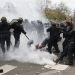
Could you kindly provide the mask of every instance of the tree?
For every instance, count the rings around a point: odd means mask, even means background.
[[[63,3],[62,2],[59,4],[54,8],[50,8],[46,7],[44,11],[46,15],[48,18],[49,19],[51,19],[56,20],[56,18],[59,22],[60,21],[64,20],[69,17],[70,13],[70,11],[68,7]]]

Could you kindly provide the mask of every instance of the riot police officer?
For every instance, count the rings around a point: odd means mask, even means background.
[[[6,50],[5,46],[5,42],[6,42],[7,50],[9,50],[10,46],[10,30],[9,32],[10,28],[10,24],[7,22],[7,18],[6,17],[2,17],[1,19],[0,26],[0,38],[1,48],[4,54],[5,52],[5,48]]]
[[[14,47],[18,48],[20,43],[20,35],[22,31],[23,34],[27,34],[26,33],[23,28],[22,24],[23,20],[24,19],[20,18],[16,20],[18,21],[16,22],[14,22],[11,26],[11,28],[15,29],[14,30],[13,34],[15,39],[15,43]]]
[[[53,23],[51,27],[47,29],[48,30],[46,31],[50,33],[50,37],[48,43],[48,50],[51,54],[52,53],[51,49],[52,47],[53,45],[56,51],[54,52],[59,53],[60,52],[58,46],[58,44],[57,43],[60,36],[60,29],[56,27],[56,23]]]

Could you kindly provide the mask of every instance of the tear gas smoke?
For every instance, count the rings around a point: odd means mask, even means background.
[[[15,49],[13,48],[14,42],[15,41],[13,36],[11,36],[11,41],[12,39],[11,43],[12,41],[12,46],[10,50],[8,51],[10,52],[6,52],[5,56],[5,60],[11,61],[12,60],[16,60],[20,62],[21,62],[25,63],[23,62],[32,63],[43,65],[46,64],[54,65],[56,64],[52,61],[55,60],[57,57],[53,54],[49,54],[48,52],[44,51],[40,51],[40,49],[37,50],[35,47],[35,44],[37,43],[35,43],[30,47],[27,46],[28,39],[22,34],[21,33],[20,43],[20,47],[17,49]],[[34,41],[37,39],[35,38],[33,41]],[[28,36],[30,37],[29,34]],[[33,36],[35,36],[34,34]],[[31,37],[30,39],[32,39]],[[31,34],[32,36],[32,33]]]
[[[55,60],[57,57],[53,54],[49,54],[48,52],[44,51],[40,51],[40,48],[38,51],[35,47],[35,43],[30,47],[27,46],[28,39],[22,34],[21,37],[20,41],[21,39],[20,44],[20,45],[19,49],[12,50],[14,49],[12,47],[10,51],[6,53],[6,60],[16,60],[20,62],[25,62],[38,64],[43,65],[44,64],[48,64],[52,65],[56,64],[52,61]],[[14,44],[13,40],[14,42],[14,39],[12,35],[13,42],[12,40],[13,44]],[[35,42],[36,38],[35,39],[33,38]],[[33,36],[35,36],[34,34]],[[32,36],[32,33],[31,34]],[[30,36],[29,35],[29,37],[30,37]]]
[[[19,48],[14,50],[13,48],[14,44],[14,39],[12,35],[11,38],[12,46],[11,48],[8,53],[7,51],[5,55],[6,59],[7,60],[16,60],[20,62],[26,62],[39,64],[43,65],[41,64],[49,64],[53,65],[56,64],[52,61],[55,60],[57,57],[53,54],[49,54],[48,52],[44,51],[36,50],[35,46],[38,41],[37,40],[37,35],[36,31],[34,31],[30,33],[27,32],[28,37],[35,42],[34,43],[31,47],[28,47],[27,45],[28,39],[22,34],[21,33],[20,43],[20,47]],[[20,16],[26,18],[30,20],[30,19],[33,20],[37,20],[37,19],[41,20],[46,21],[46,19],[41,12],[42,11],[38,8],[40,8],[40,3],[38,6],[38,0],[20,0],[22,1],[18,0],[10,0],[12,1],[8,0],[3,0],[5,1],[0,0],[1,1],[5,3],[10,2],[11,2],[15,5],[15,9],[13,14],[10,12],[6,11],[8,9],[4,10],[6,9],[2,9],[2,11],[0,15],[3,16],[3,15],[7,17],[9,19],[10,18],[11,19],[16,17],[17,16],[17,18],[20,14]],[[0,57],[2,57],[2,52],[0,52]],[[8,3],[7,7],[9,5]],[[11,10],[13,9],[11,8],[10,8]],[[3,12],[5,11],[6,13]],[[16,14],[17,12],[17,15],[15,15]],[[12,16],[16,16],[14,17]]]
[[[42,20],[43,22],[47,22],[48,21],[44,14],[41,13],[43,13],[42,9],[43,5],[42,7],[43,4],[41,4],[45,1],[41,0],[37,1],[39,0],[0,0],[0,6],[1,4],[0,8],[1,12],[0,10],[0,18],[2,16],[6,16],[11,22],[11,18],[12,19],[20,17],[23,17],[24,19],[33,20]]]

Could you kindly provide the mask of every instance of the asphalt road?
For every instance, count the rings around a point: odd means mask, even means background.
[[[0,75],[75,75],[75,66],[70,67],[67,69],[63,71],[60,71],[48,69],[44,68],[44,65],[33,64],[29,63],[21,63],[14,60],[12,61],[6,61],[0,60],[0,66],[7,65],[16,66],[16,68],[7,72],[8,73],[1,74],[0,72]],[[8,67],[7,66],[7,68],[8,68]]]

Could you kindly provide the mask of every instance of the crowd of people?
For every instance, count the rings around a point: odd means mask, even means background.
[[[54,51],[55,49],[54,53],[60,53],[60,56],[56,60],[55,62],[57,63],[63,60],[64,57],[68,57],[68,65],[73,65],[73,58],[75,55],[75,50],[74,52],[75,46],[75,31],[73,27],[73,23],[69,21],[64,21],[66,22],[58,23],[51,22],[51,25],[47,28],[46,32],[48,32],[50,36],[49,37],[44,39],[40,45],[38,44],[36,45],[36,49],[40,49],[46,46],[48,47],[46,48],[49,53],[51,54],[53,51],[52,47],[54,47]],[[39,36],[37,37],[40,38],[40,37],[43,38],[42,34],[43,36],[44,34],[44,24],[39,20],[38,19],[36,23],[33,21],[31,21],[31,27],[29,23],[28,25],[28,20],[26,19],[25,21],[21,18],[16,19],[16,21],[11,23],[10,21],[10,23],[8,22],[6,17],[2,17],[0,23],[0,43],[3,54],[5,54],[6,50],[9,51],[11,44],[12,44],[11,39],[11,34],[12,32],[15,40],[14,48],[19,48],[20,42],[20,35],[22,32],[25,36],[26,35],[26,31],[30,30],[31,28],[31,30],[35,30],[37,31]],[[63,50],[61,53],[58,46],[58,43],[61,39],[60,34],[63,33],[63,38],[65,38],[64,42],[62,43],[63,49]],[[25,29],[26,29],[28,30],[25,31]]]
[[[15,40],[15,43],[14,48],[18,48],[20,43],[20,36],[21,32],[26,35],[26,32],[21,24],[22,24],[23,20],[22,18],[17,19],[17,21],[12,23],[12,24],[8,22],[6,17],[2,17],[1,19],[0,26],[0,40],[1,48],[4,55],[6,50],[8,51],[10,49],[11,43],[12,45],[10,38],[11,40],[11,31],[13,31],[13,35]]]
[[[68,63],[65,64],[72,65],[73,65],[73,61],[75,54],[75,49],[74,51],[75,47],[75,35],[74,24],[70,21],[64,21],[64,22],[57,24],[59,23],[52,23],[51,26],[47,29],[47,33],[48,31],[50,33],[50,37],[45,39],[40,45],[36,45],[36,48],[40,49],[46,46],[46,44],[48,48],[47,49],[50,54],[53,52],[52,46],[53,48],[54,46],[54,51],[55,49],[54,53],[60,53],[60,57],[59,55],[58,58],[55,62],[57,63],[62,61],[64,57],[68,57]],[[59,50],[58,43],[61,39],[61,38],[60,34],[63,33],[63,38],[65,39],[62,44],[63,50],[64,51],[60,52],[62,50]]]
[[[57,23],[53,23],[49,24],[52,25],[47,27],[49,27],[46,31],[49,33],[50,37],[44,39],[41,44],[37,44],[36,47],[36,49],[40,49],[46,46],[48,47],[47,50],[50,54],[53,52],[53,49],[52,50],[53,46],[55,51],[54,52],[55,53],[60,53],[60,55],[56,61],[55,62],[57,63],[63,60],[64,57],[68,57],[68,63],[66,64],[71,65],[73,65],[73,59],[75,51],[74,52],[75,42],[75,38],[74,31],[75,33],[74,27],[74,23],[73,25],[72,21],[63,21],[65,22]],[[63,38],[65,39],[62,44],[63,50],[63,52],[60,52],[58,45],[58,42],[62,40],[61,39],[60,34],[63,33]]]

